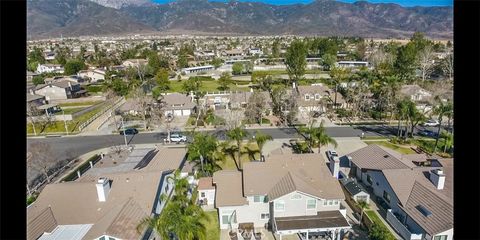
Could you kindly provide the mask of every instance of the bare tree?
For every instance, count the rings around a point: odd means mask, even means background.
[[[433,48],[429,45],[428,45],[424,47],[424,49],[419,52],[419,65],[422,76],[422,81],[424,81],[429,77],[433,70],[434,64],[434,60],[433,62],[434,57],[434,53]]]
[[[105,95],[106,99],[115,99],[117,96],[116,92],[109,88],[106,92]],[[114,109],[111,111],[111,115],[112,114],[115,126],[115,129],[118,130],[119,128],[118,123],[117,125],[116,115]]]
[[[442,68],[443,73],[448,76],[449,81],[452,81],[453,79],[454,68],[453,61],[453,53],[449,53],[445,58],[443,61],[441,66]]]
[[[55,158],[51,149],[50,144],[45,143],[41,142],[35,142],[30,144],[29,151],[31,153],[31,157],[27,159],[28,166],[35,170],[40,171],[46,178],[48,184],[51,180],[49,174],[51,168],[57,163],[57,159]]]
[[[245,110],[245,116],[249,119],[254,119],[257,123],[261,124],[264,111],[266,105],[266,101],[265,97],[262,93],[258,92],[254,92],[249,98],[248,101],[247,106]]]
[[[243,114],[241,110],[232,109],[229,114],[226,115],[225,124],[228,130],[233,129],[241,125],[241,121],[243,118]]]
[[[148,124],[147,119],[150,119],[150,110],[153,103],[153,99],[145,94],[145,93],[141,88],[137,88],[134,93],[134,97],[136,98],[138,104],[140,115],[142,116],[144,124],[144,129],[147,130]]]
[[[40,113],[40,111],[38,110],[36,105],[31,103],[32,102],[27,102],[27,117],[29,118],[30,122],[32,125],[33,131],[35,136],[37,135],[35,123],[36,123],[36,115],[37,117]]]

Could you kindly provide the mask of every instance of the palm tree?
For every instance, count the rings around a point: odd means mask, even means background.
[[[273,140],[272,136],[263,133],[259,131],[256,131],[256,133],[254,137],[254,139],[258,146],[260,154],[260,158],[263,154],[262,151],[264,146],[267,141],[271,141]]]
[[[440,135],[440,137],[444,139],[444,146],[443,153],[447,153],[445,152],[452,147],[453,143],[453,134],[452,134],[447,131],[442,131]]]
[[[398,132],[398,137],[401,137],[401,123],[404,118],[405,120],[408,113],[408,107],[406,99],[401,101],[397,102],[396,109],[398,120],[398,129],[397,134]]]
[[[369,208],[369,204],[365,201],[359,201],[357,204],[358,207],[360,207],[361,211],[360,223],[361,223],[363,218],[364,210]]]
[[[449,103],[450,102],[445,103],[437,96],[436,95],[435,100],[438,104],[433,110],[433,113],[438,115],[438,119],[439,123],[437,131],[437,135],[435,143],[433,152],[435,153],[437,148],[440,135],[441,128],[443,119],[444,116],[453,114],[453,104]]]
[[[241,151],[242,143],[243,139],[249,135],[247,131],[242,127],[244,126],[239,126],[241,127],[236,127],[228,131],[227,134],[226,133],[228,139],[236,142],[237,150],[237,167],[238,165],[239,169],[243,169],[242,166],[242,162],[240,158],[241,156]]]
[[[218,165],[216,164],[216,160],[213,156],[216,151],[217,151],[218,147],[217,139],[214,136],[203,133],[198,133],[193,133],[193,142],[189,143],[187,147],[188,157],[188,161],[194,162],[201,166],[202,173],[209,175],[212,175],[215,170],[218,170]],[[218,155],[215,157],[219,157]]]
[[[333,144],[335,147],[335,149],[338,145],[336,141],[331,137],[327,135],[326,131],[323,125],[323,120],[320,124],[320,126],[316,128],[313,128],[311,134],[310,138],[313,140],[313,145],[317,147],[318,147],[318,153],[320,153],[320,150],[322,146],[329,144]]]

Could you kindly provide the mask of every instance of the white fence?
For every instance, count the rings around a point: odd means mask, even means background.
[[[387,220],[392,226],[404,239],[409,240],[417,240],[422,239],[422,234],[414,234],[409,231],[406,226],[401,223],[392,212],[392,210],[390,209],[388,209],[386,218]]]
[[[100,116],[124,99],[122,97],[118,99],[118,100],[111,104],[109,104],[100,111],[93,116],[91,118],[84,122],[79,126],[79,130],[81,131],[86,127]]]

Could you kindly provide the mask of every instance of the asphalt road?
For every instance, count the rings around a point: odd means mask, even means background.
[[[60,137],[38,138],[27,138],[27,150],[31,143],[39,141],[49,143],[55,155],[59,160],[78,156],[94,150],[111,146],[124,144],[124,137],[120,135],[100,135],[96,136],[72,136]],[[398,129],[394,126],[383,126],[373,126],[337,127],[327,127],[326,130],[328,135],[332,137],[359,137],[363,131],[366,136],[382,136],[386,137],[395,136]],[[127,136],[127,141],[131,144],[162,143],[168,134],[164,133],[140,133],[134,136]],[[292,128],[267,128],[258,130],[271,136],[275,139],[286,139],[301,138],[302,136],[298,134],[296,130]],[[225,130],[213,130],[205,132],[216,136],[220,141],[225,139]],[[251,135],[257,130],[248,130]],[[427,128],[430,130],[436,131],[436,128]],[[417,130],[424,130],[420,126]]]

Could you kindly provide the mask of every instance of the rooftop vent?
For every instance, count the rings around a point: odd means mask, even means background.
[[[385,155],[382,157],[387,158],[389,157],[389,155]]]
[[[426,217],[428,217],[433,214],[427,209],[427,208],[422,205],[418,205],[416,208]]]

